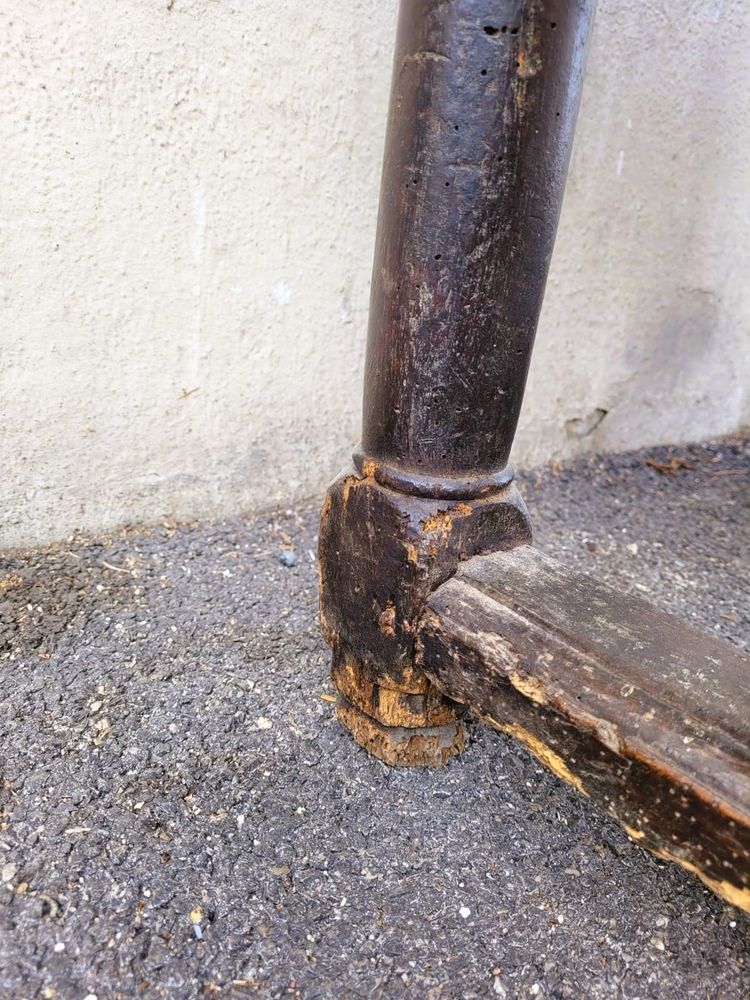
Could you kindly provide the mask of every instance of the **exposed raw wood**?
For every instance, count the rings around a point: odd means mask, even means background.
[[[430,597],[418,640],[422,668],[445,694],[521,741],[549,768],[618,819],[637,843],[699,875],[712,890],[739,907],[750,911],[750,656],[637,598],[611,589],[564,567],[527,545],[509,552],[474,557]]]
[[[360,710],[340,694],[336,712],[338,719],[351,733],[359,744],[387,764],[395,766],[413,766],[438,767],[463,750],[464,744],[463,728],[459,720],[455,719],[445,725],[417,728],[413,727],[385,726]]]

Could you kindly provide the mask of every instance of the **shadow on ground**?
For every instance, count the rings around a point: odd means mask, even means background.
[[[475,725],[467,753],[440,772],[389,770],[355,747],[333,719],[326,654],[317,630],[315,547],[317,504],[219,523],[124,532],[106,540],[75,539],[61,547],[10,555],[0,565],[0,733],[3,747],[0,804],[0,993],[4,998],[255,996],[473,998],[745,998],[748,994],[748,921],[683,871],[644,854],[623,832],[504,736]],[[640,590],[661,605],[746,648],[750,642],[750,442],[738,441],[597,459],[522,477],[541,548],[624,589]]]

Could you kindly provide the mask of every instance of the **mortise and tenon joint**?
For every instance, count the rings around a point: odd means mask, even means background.
[[[415,639],[427,596],[454,573],[460,561],[474,554],[510,547],[531,540],[527,512],[513,483],[487,497],[457,501],[430,499],[401,493],[377,483],[374,463],[365,461],[363,471],[347,470],[331,485],[323,510],[320,535],[321,609],[324,634],[333,651],[332,678],[339,694],[338,717],[363,747],[390,764],[439,766],[463,748],[463,730],[454,705],[433,686],[415,663]]]

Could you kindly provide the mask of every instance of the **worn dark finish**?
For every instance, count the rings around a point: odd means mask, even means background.
[[[364,746],[391,763],[441,764],[464,744],[453,709],[414,666],[414,635],[427,595],[454,572],[459,560],[476,553],[508,548],[530,540],[529,522],[506,463],[518,415],[558,217],[579,95],[593,0],[462,0],[404,0],[400,14],[378,224],[368,342],[362,445],[354,455],[355,468],[333,483],[323,510],[320,539],[321,606],[324,631],[333,649],[332,677],[342,697],[338,716]]]
[[[414,666],[416,632],[427,596],[454,572],[460,560],[480,552],[509,547],[530,540],[529,518],[514,484],[492,495],[470,501],[443,501],[405,495],[377,484],[368,468],[364,477],[352,469],[337,479],[328,492],[321,519],[319,561],[321,580],[321,617],[324,634],[333,651],[332,678],[343,699],[338,715],[360,743],[390,763],[440,765],[463,746],[463,736],[453,708]],[[424,728],[433,730],[429,739]],[[390,735],[383,727],[394,727]]]
[[[518,417],[559,214],[581,86],[586,44],[594,6],[593,0],[409,0],[401,5],[378,221],[366,366],[361,463],[364,457],[375,460],[375,478],[389,486],[423,495],[464,498],[497,488],[510,478],[506,466]]]
[[[444,693],[523,742],[546,766],[616,817],[636,842],[698,874],[714,891],[741,908],[750,910],[750,656],[637,598],[617,592],[526,547],[471,559],[429,598],[418,641],[422,666]]]

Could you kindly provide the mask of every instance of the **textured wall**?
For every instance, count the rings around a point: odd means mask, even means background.
[[[0,140],[5,166],[0,202],[1,323],[0,410],[3,474],[0,480],[0,545],[62,537],[76,528],[101,529],[131,521],[226,512],[314,493],[343,465],[358,430],[361,368],[396,0],[287,0],[12,0],[1,14]],[[747,54],[750,7],[741,0],[684,3],[600,0],[579,133],[515,458],[524,465],[586,449],[617,448],[729,432],[750,419],[750,59]]]

